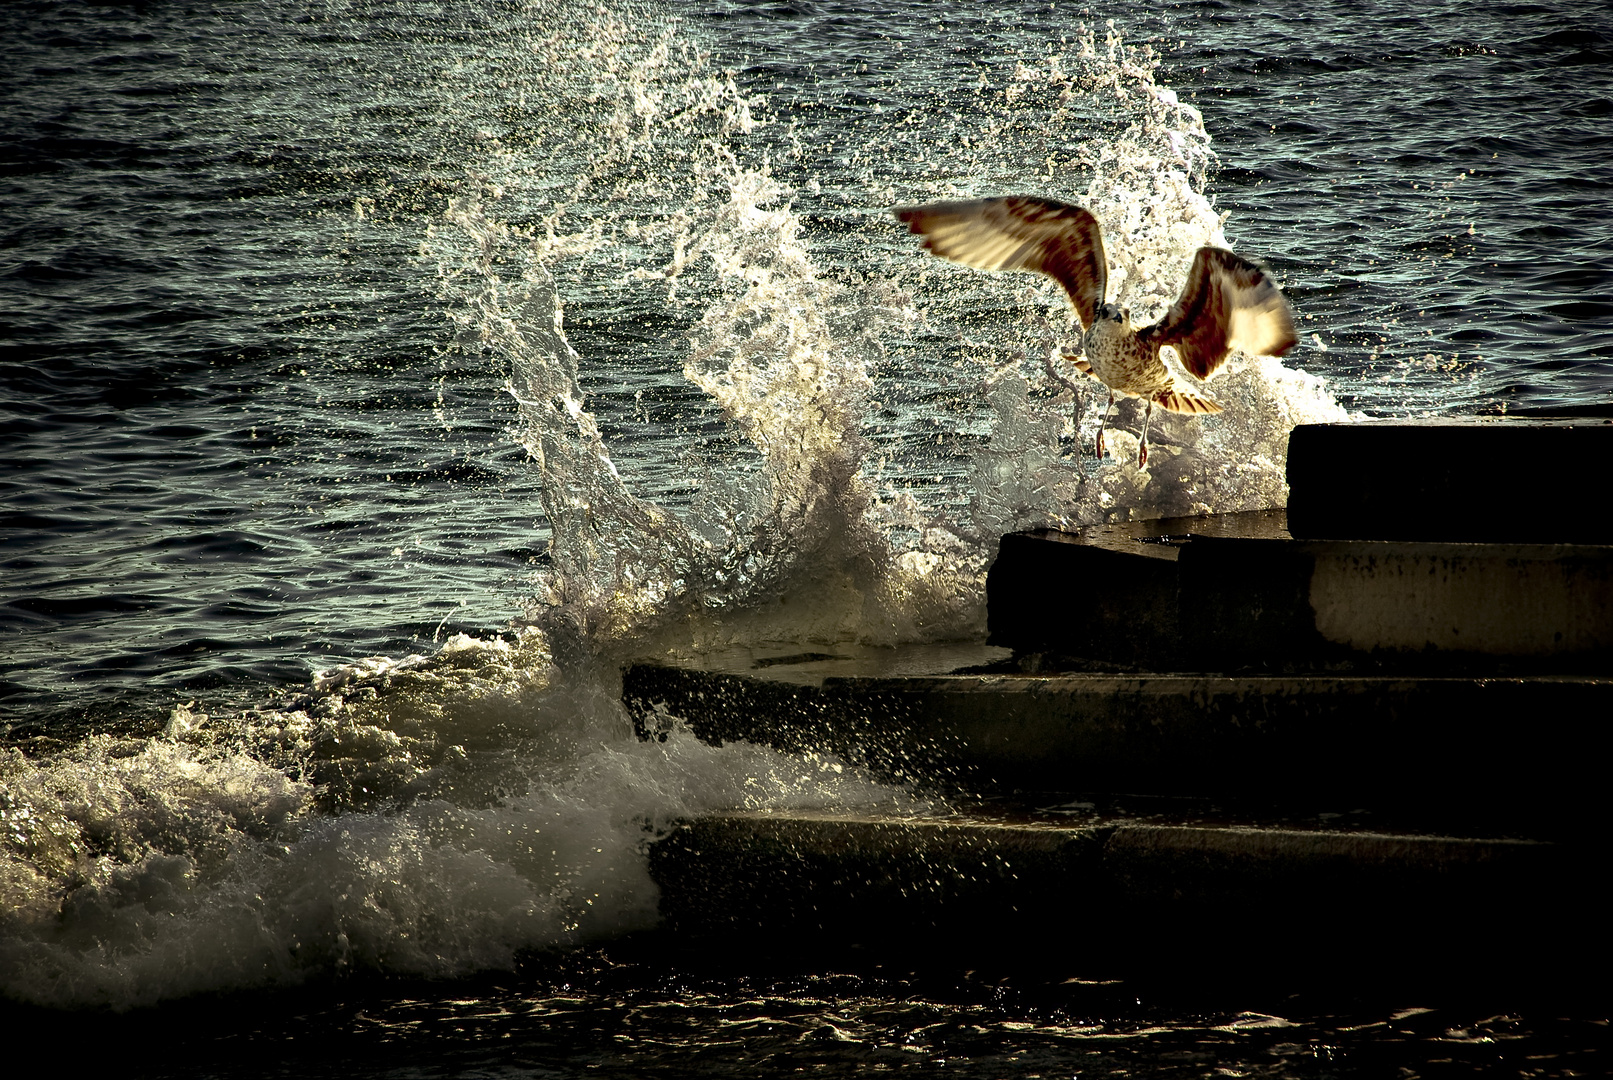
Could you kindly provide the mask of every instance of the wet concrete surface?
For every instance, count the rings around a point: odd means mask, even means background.
[[[744,950],[748,941],[782,936],[892,952],[935,951],[1008,963],[1062,957],[1093,972],[1232,962],[1246,967],[1370,969],[1475,963],[1491,968],[1545,970],[1565,964],[1570,947],[1577,963],[1607,954],[1607,936],[1585,861],[1571,847],[1518,840],[1276,826],[1172,826],[1120,820],[1073,824],[1044,819],[1007,822],[968,816],[901,817],[878,813],[790,814],[734,812],[691,821],[653,849],[650,868],[662,890],[661,911],[674,933],[712,942],[712,948]],[[1329,944],[1326,964],[1309,944],[1323,935]]]
[[[1209,798],[1333,811],[1361,807],[1440,828],[1545,837],[1599,834],[1609,822],[1602,777],[1613,748],[1613,678],[1551,676],[1508,678],[965,673],[874,677],[832,674],[834,663],[821,660],[728,671],[694,660],[635,664],[624,673],[624,698],[643,737],[652,738],[680,724],[711,744],[743,739],[792,751],[823,750],[921,789],[985,793],[1074,792]]]
[[[1539,476],[1542,461],[1599,460],[1613,450],[1613,421],[1377,423],[1296,428],[1289,449],[1290,509],[1004,535],[988,580],[988,641],[906,650],[826,646],[656,658],[625,669],[623,696],[642,739],[685,729],[711,744],[743,739],[791,751],[835,754],[932,800],[926,812],[718,813],[682,824],[650,851],[667,926],[707,950],[741,957],[763,939],[1012,963],[1056,958],[1092,971],[1232,972],[1253,969],[1374,979],[1387,970],[1505,983],[1562,979],[1606,964],[1610,943],[1599,884],[1612,818],[1604,793],[1613,729],[1613,536],[1568,469]],[[1491,492],[1535,489],[1552,512],[1521,523],[1494,520]]]

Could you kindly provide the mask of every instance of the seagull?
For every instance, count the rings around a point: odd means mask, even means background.
[[[1280,356],[1298,342],[1287,299],[1261,267],[1225,249],[1206,246],[1196,252],[1182,293],[1163,319],[1147,327],[1133,328],[1128,309],[1106,302],[1107,262],[1098,221],[1086,208],[1049,199],[1022,196],[939,203],[896,209],[895,216],[924,238],[924,248],[937,256],[983,270],[1014,270],[1045,274],[1062,285],[1082,325],[1082,357],[1064,354],[1080,370],[1101,380],[1110,390],[1108,406],[1096,438],[1096,456],[1104,456],[1103,434],[1118,392],[1148,401],[1141,433],[1138,468],[1147,467],[1147,426],[1154,406],[1186,414],[1221,412],[1223,406],[1179,383],[1160,358],[1160,346],[1173,346],[1187,371],[1201,381],[1210,378],[1234,349],[1257,355]]]

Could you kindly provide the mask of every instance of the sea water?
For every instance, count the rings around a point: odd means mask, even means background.
[[[1005,529],[1282,506],[1286,436],[1294,424],[1380,415],[1593,410],[1609,403],[1610,30],[1598,6],[1429,7],[1412,16],[1339,1],[1288,12],[1232,6],[599,4],[529,3],[22,6],[6,18],[5,381],[3,753],[0,770],[0,990],[25,1006],[134,1008],[216,992],[336,994],[367,979],[483,979],[547,955],[603,1016],[613,995],[693,1003],[695,1054],[755,987],[675,988],[653,962],[612,990],[587,957],[657,923],[644,851],[679,818],[716,808],[872,807],[896,814],[944,809],[935,795],[886,786],[832,758],[636,738],[618,700],[619,664],[639,655],[774,642],[904,644],[974,638],[983,630],[983,574]],[[926,257],[889,212],[896,205],[1011,192],[1081,201],[1100,217],[1111,262],[1110,295],[1145,323],[1168,307],[1201,243],[1264,259],[1293,301],[1303,342],[1282,361],[1239,357],[1209,387],[1227,408],[1212,418],[1154,417],[1149,470],[1135,469],[1136,405],[1117,410],[1102,463],[1090,451],[1107,396],[1062,358],[1078,334],[1057,286],[1033,277],[982,274]],[[829,1027],[872,1054],[881,1039],[861,1016],[928,989],[810,984],[807,1035]],[[1035,993],[976,1057],[1092,1046]],[[542,1040],[532,984],[425,992],[434,1023],[459,1024],[456,993],[525,1018],[491,1034]],[[931,1018],[956,1025],[997,991],[972,987]],[[612,1059],[585,1037],[559,1037],[569,1066]]]

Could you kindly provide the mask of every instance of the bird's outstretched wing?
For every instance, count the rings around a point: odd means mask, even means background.
[[[1142,341],[1175,347],[1188,372],[1203,380],[1216,371],[1233,348],[1257,355],[1280,356],[1297,342],[1290,308],[1283,294],[1259,266],[1225,249],[1202,247],[1196,253],[1187,282],[1178,300],[1162,320],[1137,332]]]
[[[1107,266],[1099,225],[1091,213],[1078,206],[1032,197],[1005,197],[985,200],[937,203],[895,210],[896,216],[915,233],[925,236],[925,248],[938,256],[980,269],[1037,271],[1058,280],[1068,295],[1084,328],[1092,325],[1106,292]]]

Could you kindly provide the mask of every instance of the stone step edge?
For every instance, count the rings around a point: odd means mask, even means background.
[[[1268,932],[1280,928],[1382,943],[1389,937],[1458,934],[1480,926],[1491,939],[1549,933],[1590,934],[1586,944],[1605,949],[1607,935],[1590,885],[1604,852],[1535,840],[1185,824],[1034,825],[743,812],[711,814],[685,823],[651,848],[651,873],[662,890],[661,913],[673,930],[703,934],[796,931],[883,938],[943,929],[965,936],[1028,932],[1033,942],[1078,918],[1087,924],[1154,931],[1176,940],[1247,916]]]
[[[1613,670],[1613,546],[1504,545],[1329,541],[1192,534],[1188,534],[1152,537],[1172,545],[1119,538],[1113,530],[1090,538],[1041,531],[1005,534],[987,577],[988,641],[1021,654],[1056,653],[1157,670],[1351,670],[1366,674],[1605,673]]]
[[[791,842],[802,850],[844,851],[874,840],[881,850],[896,841],[931,850],[1016,850],[1055,853],[1096,843],[1106,851],[1215,853],[1257,860],[1344,860],[1375,865],[1434,866],[1496,864],[1505,859],[1569,857],[1580,845],[1520,837],[1469,837],[1404,830],[1305,828],[1288,825],[1139,822],[1122,819],[1093,824],[862,814],[844,812],[720,810],[678,823],[677,829],[715,830],[781,839],[793,833]]]
[[[1288,702],[1300,702],[1310,717],[1326,702],[1345,710],[1390,699],[1410,701],[1447,695],[1492,697],[1512,703],[1553,695],[1576,706],[1572,716],[1562,709],[1555,725],[1533,724],[1534,731],[1563,738],[1567,726],[1583,731],[1586,744],[1608,741],[1607,725],[1581,725],[1584,707],[1603,700],[1613,710],[1613,677],[1590,675],[1426,676],[1341,674],[1243,675],[1132,673],[965,673],[889,676],[827,675],[815,680],[775,676],[769,672],[711,671],[679,663],[644,662],[628,665],[623,674],[623,699],[640,739],[663,739],[675,723],[686,723],[701,740],[717,745],[729,739],[745,739],[791,749],[817,749],[812,741],[829,735],[886,738],[902,734],[920,738],[934,734],[933,722],[958,720],[944,704],[952,699],[993,698],[1012,706],[1015,717],[1050,708],[1060,717],[1077,704],[1091,708],[1093,716],[1106,717],[1120,707],[1127,717],[1142,703],[1168,700],[1194,714],[1215,707],[1237,706],[1254,717]],[[1453,729],[1472,730],[1474,716],[1447,718]],[[1245,739],[1259,730],[1235,725]],[[1146,726],[1158,729],[1162,720],[1155,716]],[[890,711],[894,702],[903,703],[900,714]]]
[[[828,752],[890,781],[932,790],[1071,792],[1201,798],[1228,805],[1248,803],[1322,811],[1366,808],[1413,827],[1551,837],[1602,833],[1613,826],[1603,776],[1613,741],[1613,679],[1573,676],[1525,676],[1489,679],[1445,678],[1258,676],[1247,677],[935,675],[827,678],[816,683],[671,665],[639,664],[623,675],[623,701],[640,738],[661,741],[682,730],[712,746],[742,740],[793,753]]]
[[[787,678],[766,668],[746,672],[710,670],[689,663],[646,660],[625,665],[628,678],[647,671],[715,682],[731,680],[737,685],[795,690],[922,693],[934,690],[963,693],[1052,692],[1113,693],[1126,687],[1139,691],[1185,692],[1199,689],[1243,694],[1311,687],[1321,694],[1336,689],[1377,689],[1408,690],[1487,686],[1544,687],[1569,686],[1603,687],[1613,695],[1613,677],[1596,673],[1440,674],[1327,672],[1268,673],[1235,673],[1180,671],[1049,671],[1045,672],[975,671],[904,675],[825,675],[806,679],[792,672]]]
[[[1091,840],[1125,849],[1186,849],[1244,854],[1253,858],[1284,858],[1300,853],[1319,858],[1343,857],[1388,863],[1415,853],[1420,864],[1443,861],[1494,861],[1498,854],[1525,851],[1572,851],[1574,845],[1522,837],[1457,837],[1441,833],[1378,829],[1333,829],[1273,824],[1215,824],[1116,819],[1090,824],[1073,824],[1059,820],[992,820],[958,816],[936,817],[871,812],[756,809],[720,809],[678,823],[679,829],[706,827],[780,837],[789,832],[850,840],[855,837],[887,843],[898,838],[940,848],[967,848],[981,844],[1052,852]]]

